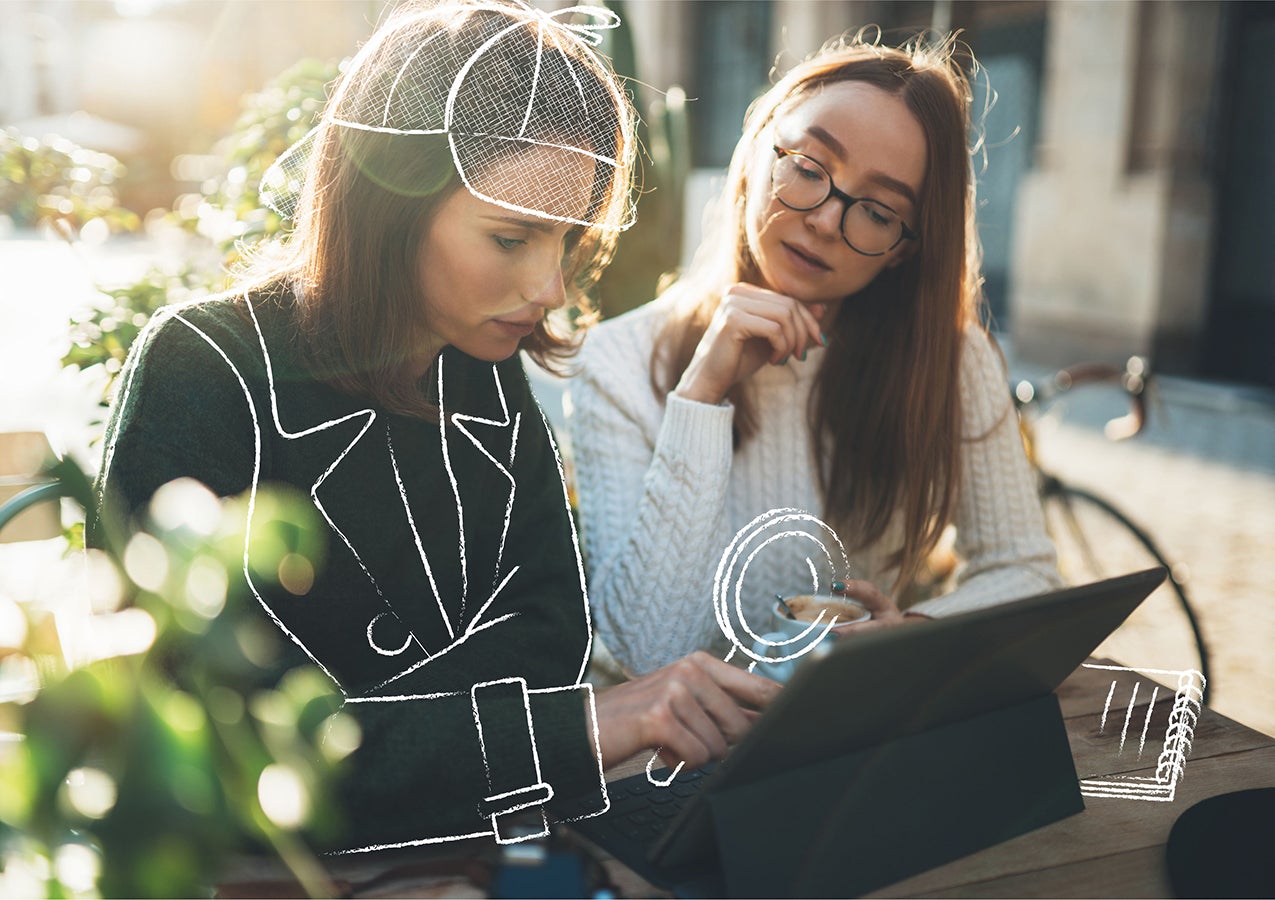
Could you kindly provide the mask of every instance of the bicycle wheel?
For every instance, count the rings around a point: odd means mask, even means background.
[[[1082,584],[1158,565],[1166,567],[1171,575],[1095,652],[1094,656],[1105,656],[1135,667],[1169,669],[1198,668],[1205,677],[1205,690],[1211,689],[1208,651],[1181,572],[1177,571],[1145,529],[1104,498],[1083,489],[1067,485],[1054,479],[1046,484],[1042,498],[1047,527],[1058,550],[1060,570],[1067,584]]]

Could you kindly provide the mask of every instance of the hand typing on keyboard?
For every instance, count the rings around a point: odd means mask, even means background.
[[[771,680],[740,669],[699,650],[663,668],[599,693],[596,699],[599,747],[604,769],[620,762],[642,749],[659,747],[659,758],[672,767],[684,761],[691,769],[723,757],[780,690],[780,685]]]

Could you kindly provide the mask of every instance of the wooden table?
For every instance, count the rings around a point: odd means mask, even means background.
[[[1195,727],[1192,750],[1171,802],[1085,796],[1086,811],[893,885],[871,896],[1089,897],[1106,896],[1141,897],[1172,897],[1165,864],[1168,834],[1180,814],[1202,799],[1240,789],[1275,786],[1275,737],[1252,730],[1205,707]],[[1126,707],[1113,705],[1104,728],[1099,728],[1113,672],[1081,666],[1057,690],[1078,776],[1083,779],[1121,774],[1154,776],[1156,753],[1136,756],[1136,747],[1147,706],[1145,700],[1135,704],[1123,754],[1118,749]],[[1163,734],[1169,706],[1162,693],[1151,723],[1150,732]]]
[[[1085,811],[882,889],[869,896],[1002,897],[1171,897],[1165,866],[1166,845],[1171,827],[1181,813],[1204,798],[1244,788],[1275,787],[1275,738],[1258,732],[1205,708],[1195,725],[1192,751],[1171,802],[1085,797]],[[1128,691],[1113,701],[1103,726],[1103,712],[1114,673],[1082,666],[1057,691],[1078,776],[1083,779],[1128,775],[1153,776],[1161,744],[1149,739],[1140,758],[1137,750],[1152,689],[1150,679],[1142,675],[1141,699],[1129,710]],[[483,896],[464,877],[428,877],[420,870],[436,859],[491,859],[496,851],[492,841],[483,839],[328,861],[332,875],[352,883],[351,896],[407,897]],[[596,850],[622,895],[628,897],[667,896],[621,864]],[[1161,690],[1148,727],[1148,735],[1163,736],[1172,701],[1175,681],[1160,674]],[[222,896],[262,896],[268,881],[223,886]],[[608,773],[612,781],[642,771],[650,754],[643,753]],[[258,878],[278,877],[278,873],[246,869],[239,877]],[[1126,719],[1131,723],[1122,753],[1119,744]]]
[[[1165,866],[1166,845],[1172,825],[1183,811],[1206,797],[1246,788],[1275,787],[1275,737],[1257,732],[1206,708],[1195,725],[1192,750],[1171,802],[1085,796],[1085,811],[892,885],[868,896],[1001,897],[1172,897]],[[1119,775],[1154,776],[1160,745],[1149,738],[1140,759],[1137,751],[1154,680],[1141,675],[1141,697],[1128,712],[1128,691],[1113,700],[1103,728],[1102,718],[1114,672],[1081,666],[1057,690],[1078,776],[1081,780]],[[1153,708],[1148,734],[1163,736],[1176,685],[1173,679],[1159,674],[1154,679],[1164,685]],[[611,874],[626,896],[661,896],[660,892],[612,860]],[[645,756],[609,773],[615,779],[641,770]],[[1120,743],[1126,718],[1131,722],[1122,753]]]

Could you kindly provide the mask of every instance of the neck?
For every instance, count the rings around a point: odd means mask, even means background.
[[[417,381],[430,371],[446,343],[434,335],[426,333],[416,343],[416,349],[406,364],[408,374]]]

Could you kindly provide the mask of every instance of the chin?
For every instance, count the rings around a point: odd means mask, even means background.
[[[763,286],[778,293],[786,295],[803,304],[828,303],[841,298],[845,294],[838,294],[834,297],[830,297],[826,289],[821,290],[819,285],[811,284],[808,280],[796,277],[780,272],[773,276],[768,276],[763,272],[763,279],[768,283]]]
[[[518,348],[514,347],[512,350],[506,351],[494,350],[489,348],[472,350],[461,348],[465,353],[475,359],[492,363],[497,363],[505,361],[517,353]]]
[[[475,359],[492,363],[502,362],[514,356],[519,350],[522,342],[504,343],[483,342],[470,346],[457,346],[460,350]]]

